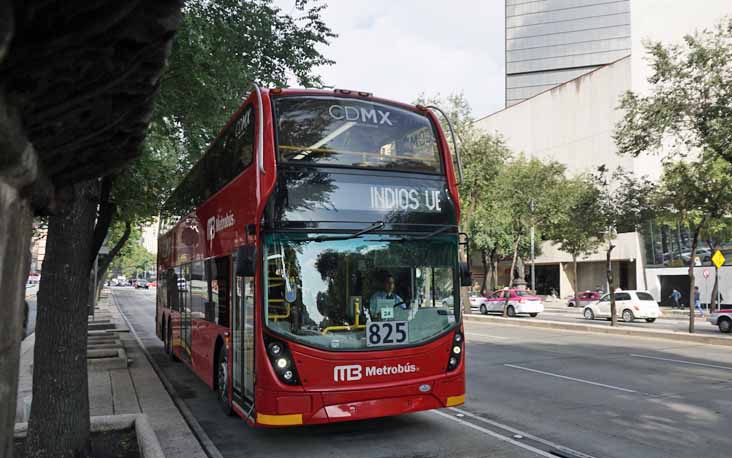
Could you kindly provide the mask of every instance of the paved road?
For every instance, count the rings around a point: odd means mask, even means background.
[[[732,418],[732,355],[727,348],[622,337],[557,331],[495,324],[466,323],[468,370],[468,400],[465,407],[359,422],[279,430],[249,429],[240,419],[223,417],[212,393],[181,364],[169,362],[153,332],[154,292],[121,288],[113,290],[116,300],[155,359],[224,457],[348,456],[353,457],[594,457],[729,457],[730,446],[727,432]]]

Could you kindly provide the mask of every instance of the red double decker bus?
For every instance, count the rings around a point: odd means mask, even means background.
[[[465,393],[464,358],[459,289],[470,280],[464,263],[460,263],[459,202],[453,165],[446,139],[432,110],[375,98],[366,92],[256,88],[162,208],[158,256],[157,331],[171,357],[184,362],[215,391],[225,412],[237,414],[253,425],[277,426],[324,423],[392,415],[463,404]]]

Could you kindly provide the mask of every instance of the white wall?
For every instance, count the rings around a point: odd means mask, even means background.
[[[634,170],[635,159],[627,157],[619,157],[612,136],[615,124],[622,118],[616,109],[621,95],[631,88],[631,58],[627,57],[607,66],[603,67],[506,109],[478,120],[475,125],[484,132],[503,136],[510,149],[517,153],[522,152],[531,157],[558,161],[566,165],[570,173],[595,171],[599,165],[605,164],[610,168],[621,166],[628,170]]]

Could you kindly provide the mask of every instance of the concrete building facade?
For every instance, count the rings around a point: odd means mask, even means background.
[[[506,108],[476,121],[476,126],[485,132],[502,136],[508,147],[527,156],[556,161],[566,165],[569,174],[592,172],[602,165],[610,169],[620,167],[655,180],[661,175],[660,159],[653,156],[629,157],[619,156],[612,136],[616,125],[623,115],[618,109],[620,98],[627,90],[646,94],[649,86],[647,80],[652,71],[645,59],[644,41],[680,42],[685,34],[713,26],[730,11],[728,2],[721,0],[704,1],[704,8],[694,8],[687,2],[655,0],[611,1],[587,0],[506,0]],[[657,229],[650,221],[649,230],[618,235],[612,257],[613,269],[621,287],[649,289],[658,300],[664,300],[672,287],[683,287],[686,272],[682,266],[687,239],[680,228]],[[546,295],[554,288],[563,297],[573,293],[571,257],[548,242],[543,242],[537,260],[537,290]],[[578,270],[578,288],[582,290],[606,286],[604,252],[581,258]],[[588,33],[597,33],[579,41],[595,44],[596,61],[567,56],[580,50],[579,44],[573,42],[572,47],[561,48],[557,37],[569,38],[575,32],[570,29],[577,20],[586,25]],[[702,259],[697,276],[702,295],[711,288],[703,274],[709,259]],[[525,84],[530,74],[538,80],[546,75],[564,75],[566,79],[556,84],[547,76],[546,84]],[[532,43],[536,45],[533,54],[523,56],[515,52]],[[732,300],[732,284],[722,283],[722,294]],[[722,278],[732,277],[732,267],[722,267]],[[530,68],[513,65],[522,60],[532,63]],[[592,29],[601,30],[618,32],[615,38]],[[528,36],[529,32],[546,37],[543,42]],[[598,19],[583,17],[583,12],[597,14]],[[537,90],[517,91],[532,86]],[[568,51],[562,58],[559,48]],[[601,62],[602,55],[612,61]],[[556,62],[558,67],[549,67],[550,62]]]

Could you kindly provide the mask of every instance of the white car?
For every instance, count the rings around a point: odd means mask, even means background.
[[[471,311],[473,313],[479,312],[483,313],[486,308],[486,304],[488,299],[480,294],[472,291],[469,295],[469,299]],[[483,305],[483,307],[480,306]]]
[[[711,324],[719,327],[720,332],[725,333],[730,333],[732,330],[732,309],[722,309],[714,312],[710,314],[708,319]]]
[[[631,322],[637,319],[644,319],[648,322],[651,323],[661,316],[661,312],[658,303],[648,291],[632,290],[615,291],[616,311],[617,315],[627,322]],[[593,320],[599,318],[610,319],[610,298],[609,294],[605,294],[599,300],[584,307],[583,312],[584,319]]]

